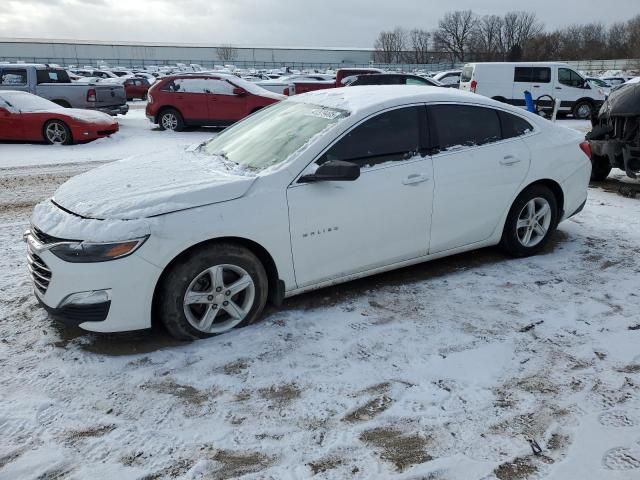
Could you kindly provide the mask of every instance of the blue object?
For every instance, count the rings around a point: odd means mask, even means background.
[[[527,91],[524,91],[525,102],[526,106],[526,110],[530,112],[535,113],[536,111],[531,92]]]

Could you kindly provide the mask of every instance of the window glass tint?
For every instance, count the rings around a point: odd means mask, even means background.
[[[211,80],[207,79],[199,79],[178,79],[174,80],[174,90],[183,93],[207,93],[211,92],[212,85]]]
[[[502,138],[505,139],[517,137],[533,131],[533,127],[525,120],[520,117],[503,111],[498,111],[502,128]]]
[[[36,70],[37,80],[37,84],[46,83],[70,83],[70,79],[67,72],[64,70],[59,69],[54,70],[53,69],[49,70]]]
[[[406,84],[409,85],[419,85],[423,86],[426,85],[430,85],[427,81],[419,78],[411,77],[407,77],[406,80]]]
[[[531,67],[532,77],[532,83],[550,83],[551,79],[551,69],[547,67]]]
[[[356,163],[361,166],[370,166],[390,161],[399,161],[408,159],[418,155],[419,147],[420,107],[407,107],[382,113],[366,121],[353,129],[326,152],[317,163],[321,164],[330,160],[342,160]]]
[[[515,67],[514,82],[530,83],[532,80],[532,68],[528,67]]]
[[[581,76],[574,71],[569,69],[563,68],[558,69],[558,79],[561,84],[568,86],[582,88],[584,81]]]
[[[449,150],[466,146],[477,146],[501,140],[501,129],[499,119],[496,111],[490,108],[462,105],[435,105],[430,108],[431,114],[430,118],[437,133],[440,150]]]
[[[27,85],[27,74],[26,70],[22,69],[4,69],[0,75],[0,85],[18,86],[22,86]]]
[[[472,65],[468,65],[463,68],[460,80],[462,82],[470,82],[471,80],[474,68]]]
[[[208,81],[208,88],[211,93],[222,95],[227,95],[234,96],[233,92],[234,86],[228,82],[224,80],[213,79]]]

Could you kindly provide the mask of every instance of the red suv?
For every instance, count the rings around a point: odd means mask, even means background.
[[[227,126],[266,106],[286,98],[285,96],[271,92],[235,76],[220,74],[205,74],[199,75],[186,74],[163,77],[149,89],[146,111],[147,118],[162,129],[180,131],[186,126]]]

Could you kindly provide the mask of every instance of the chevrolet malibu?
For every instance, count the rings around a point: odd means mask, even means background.
[[[36,206],[29,231],[24,232],[35,296],[53,316],[91,331],[110,332],[149,328],[154,320],[161,321],[172,335],[185,339],[203,338],[248,325],[258,319],[267,301],[279,304],[284,298],[337,283],[473,249],[499,244],[514,257],[539,253],[560,221],[578,213],[585,205],[591,168],[588,147],[579,134],[519,109],[470,93],[433,87],[393,86],[362,87],[318,91],[296,96],[253,114],[208,142],[187,149],[122,160],[77,176],[60,187],[53,198]]]

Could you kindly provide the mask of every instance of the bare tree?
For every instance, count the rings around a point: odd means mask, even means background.
[[[438,28],[434,36],[435,40],[442,48],[451,53],[453,57],[461,62],[465,61],[465,54],[468,49],[470,41],[472,38],[477,21],[476,15],[470,10],[449,12],[439,22]]]
[[[485,15],[478,21],[474,36],[473,49],[477,56],[489,61],[496,60],[501,54],[501,37],[503,25],[503,18],[497,15]]]
[[[373,57],[375,62],[388,64],[395,63],[399,63],[402,61],[406,43],[406,33],[401,27],[397,27],[392,31],[384,31],[379,33],[374,45],[374,52]]]
[[[238,51],[233,45],[229,44],[224,44],[216,48],[216,52],[218,57],[220,61],[225,62],[230,62],[234,61],[237,57]]]
[[[518,50],[520,51],[524,50],[531,39],[542,33],[544,27],[542,23],[538,21],[536,14],[531,12],[521,12],[516,11],[509,12],[504,16],[500,43],[503,55],[508,55]]]
[[[419,64],[424,64],[429,63],[429,45],[431,34],[423,29],[414,29],[409,32],[410,46],[411,50],[409,53],[409,59],[410,63]]]
[[[611,25],[607,33],[607,54],[615,58],[624,58],[629,54],[628,49],[628,33],[627,24],[623,22],[618,22]]]

